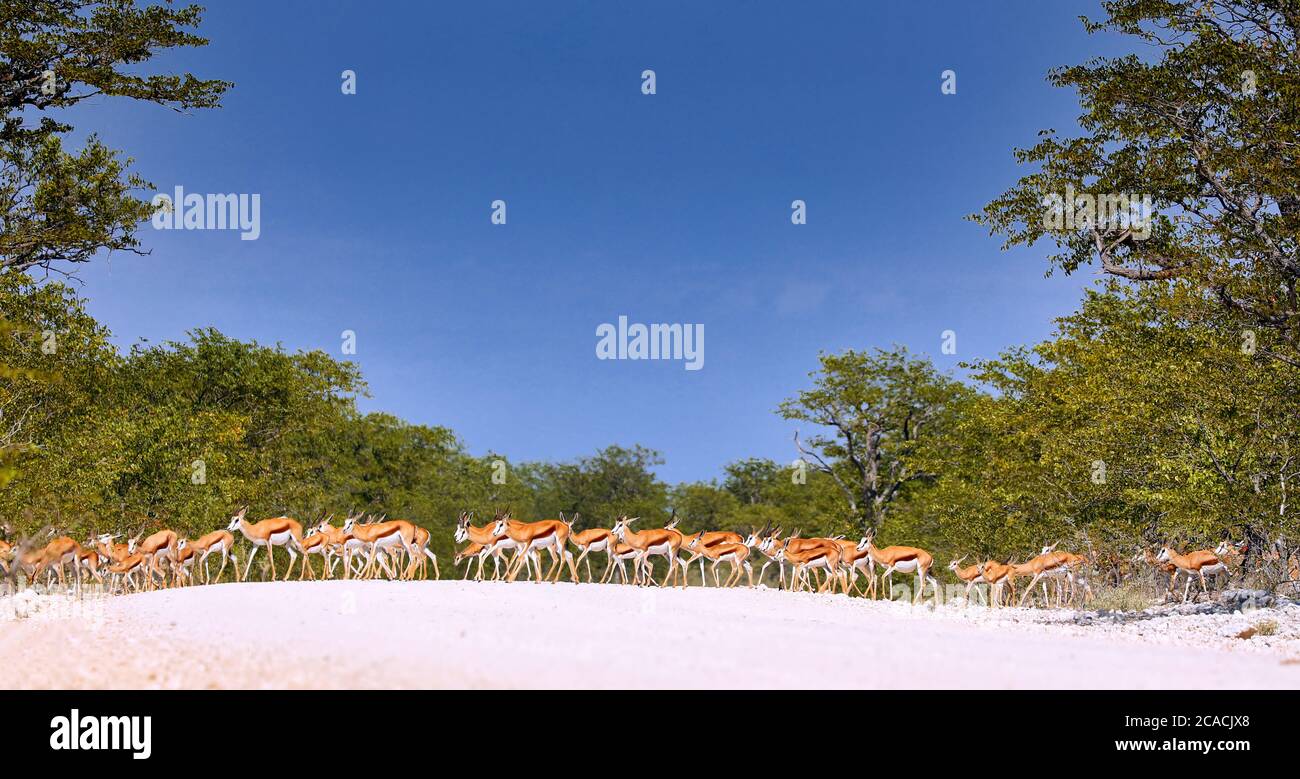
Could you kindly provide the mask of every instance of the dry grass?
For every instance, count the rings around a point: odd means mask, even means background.
[[[1153,605],[1148,587],[1137,583],[1126,583],[1116,587],[1103,587],[1097,589],[1095,597],[1089,605],[1091,609],[1117,611],[1141,611]]]
[[[1254,627],[1257,634],[1263,636],[1272,636],[1277,633],[1279,626],[1277,621],[1272,619],[1268,619],[1255,624]]]

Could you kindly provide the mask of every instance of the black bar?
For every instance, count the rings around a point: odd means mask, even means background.
[[[702,756],[724,744],[798,770],[800,753],[810,745],[922,756],[928,765],[971,765],[996,753],[1011,763],[1048,754],[1094,765],[1199,764],[1229,760],[1282,759],[1294,752],[1295,693],[1277,691],[745,691],[681,690],[673,691],[84,691],[6,692],[1,720],[13,754],[47,754],[41,764],[55,770],[66,765],[118,763],[153,767],[175,760],[199,760],[217,744],[227,757],[257,754],[255,766],[291,765],[301,748],[318,743],[331,770],[349,764],[372,767],[378,753],[386,765],[482,768],[498,759],[509,761],[528,748],[507,742],[517,738],[559,739],[566,760],[584,760],[573,745],[608,740],[611,756],[622,753],[637,736],[670,738],[677,758],[688,756],[692,739],[698,739]],[[76,709],[83,734],[89,716],[150,717],[150,757],[136,760],[131,750],[103,751],[52,748],[51,738]],[[850,759],[848,751],[835,751],[838,760]],[[391,740],[393,751],[373,740]],[[527,759],[545,762],[542,751]]]

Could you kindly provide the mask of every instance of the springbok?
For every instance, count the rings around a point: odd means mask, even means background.
[[[663,529],[679,533],[682,537],[679,547],[681,554],[685,555],[687,548],[693,540],[698,538],[702,545],[707,546],[722,543],[744,543],[744,538],[738,533],[730,531],[702,531],[692,534],[687,534],[677,528],[680,522],[674,507],[671,512],[669,521],[665,525]],[[693,554],[692,559],[700,559],[701,577],[702,583],[706,581],[703,556]],[[683,573],[689,572],[684,566]],[[679,564],[684,561],[679,560]]]
[[[209,556],[216,554],[220,555],[221,563],[216,579],[220,581],[228,560],[234,561],[236,577],[238,573],[238,563],[233,553],[234,543],[234,535],[228,530],[217,530],[208,533],[197,539],[189,540],[188,544],[199,554],[198,564],[202,567],[204,576],[204,584],[210,583],[211,579],[207,561]]]
[[[928,575],[933,563],[933,556],[923,549],[905,546],[890,546],[882,549],[874,546],[873,540],[874,534],[868,533],[858,544],[859,549],[868,551],[874,563],[883,567],[882,576],[889,584],[888,594],[892,601],[892,573],[896,570],[902,573],[916,573],[918,585],[916,593],[913,598],[914,603],[923,597],[924,585],[928,578],[933,583],[935,594],[939,598],[938,582]]]
[[[731,587],[739,580],[742,570],[748,574],[749,586],[754,587],[754,578],[752,568],[747,560],[751,549],[745,544],[734,542],[725,542],[709,545],[702,542],[700,534],[695,534],[686,546],[695,555],[685,563],[685,569],[689,570],[690,565],[696,558],[708,558],[712,563],[712,570],[716,586]],[[719,584],[718,565],[723,562],[728,562],[732,568],[726,584]],[[702,567],[702,584],[705,583]]]
[[[801,531],[797,530],[786,539],[783,547],[786,551],[795,554],[815,549],[827,544],[831,544],[840,548],[840,562],[844,565],[843,536],[801,538]],[[821,565],[809,566],[809,570],[818,571],[823,575],[823,585],[826,579],[833,572]]]
[[[422,526],[416,525],[414,541],[412,548],[417,557],[418,563],[414,570],[421,578],[427,578],[427,567],[428,561],[432,561],[434,572],[434,580],[440,579],[440,571],[437,556],[428,546],[431,539],[431,532]]]
[[[779,587],[785,588],[785,562],[783,558],[778,559],[778,554],[786,542],[780,538],[784,528],[769,531],[766,526],[763,531],[752,532],[748,535],[743,543],[757,550],[767,558],[758,574],[758,581],[762,583],[767,567],[775,562],[778,566],[779,580]]]
[[[630,527],[631,523],[638,521],[639,517],[628,517],[624,515],[619,517],[611,531],[619,541],[636,549],[639,553],[634,569],[633,584],[639,584],[639,575],[643,567],[648,568],[648,557],[658,555],[667,558],[669,569],[661,586],[667,586],[677,573],[677,555],[683,537],[681,533],[675,530],[665,528],[636,531]],[[655,582],[648,571],[646,577],[651,584]]]
[[[575,562],[575,567],[581,568],[585,560],[588,584],[594,580],[588,555],[594,552],[604,552],[606,556],[606,573],[612,564],[613,546],[617,542],[613,535],[612,530],[604,528],[590,528],[585,530],[570,532],[569,541],[579,549],[580,553]],[[579,516],[575,513],[569,521],[570,527]]]
[[[812,583],[808,573],[810,569],[824,569],[827,575],[824,582],[818,587],[817,592],[824,592],[829,588],[833,594],[835,585],[838,582],[847,593],[848,584],[846,574],[840,570],[842,547],[833,540],[820,540],[819,544],[797,547],[788,542],[776,553],[778,560],[790,562],[792,566],[791,579],[791,591],[798,592],[805,583],[812,589]]]
[[[949,562],[948,567],[961,582],[966,583],[965,600],[969,603],[972,590],[980,583],[985,583],[983,572],[983,565],[977,563],[962,569],[959,564],[969,555],[965,555]]]
[[[365,524],[358,524],[355,518],[351,517],[344,523],[344,529],[369,548],[368,560],[362,570],[362,577],[372,576],[379,551],[386,551],[406,550],[410,562],[406,571],[400,575],[406,577],[415,566],[415,552],[413,548],[416,533],[414,524],[404,520],[383,520]],[[389,570],[386,562],[380,557],[377,562],[391,578],[397,578],[396,572]]]
[[[641,551],[630,545],[614,539],[611,544],[611,562],[601,580],[602,584],[612,580],[614,571],[616,566],[623,584],[628,584],[629,580],[625,566],[628,561],[632,561],[634,568],[631,583],[637,583],[640,575],[649,576],[649,569],[641,558]]]
[[[850,575],[849,586],[851,590],[856,588],[859,575],[865,576],[867,583],[861,591],[864,596],[870,595],[874,600],[877,596],[877,582],[875,572],[875,563],[867,550],[859,548],[858,543],[843,539],[836,539],[836,543],[841,547],[841,564]]]
[[[232,517],[227,530],[231,532],[238,530],[253,546],[242,579],[246,581],[251,570],[251,566],[258,550],[263,547],[267,548],[271,562],[272,580],[277,579],[277,574],[274,559],[274,547],[283,546],[290,555],[290,559],[285,577],[287,581],[297,556],[296,549],[300,549],[303,535],[301,524],[297,521],[286,516],[265,519],[255,523],[249,523],[246,519],[247,507],[243,507]]]
[[[197,552],[189,543],[188,539],[179,538],[173,548],[169,559],[171,563],[173,574],[173,582],[179,586],[185,586],[189,579],[189,570],[197,559]]]
[[[487,547],[480,543],[476,542],[471,542],[464,548],[456,552],[453,561],[454,567],[459,567],[462,561],[468,560],[465,573],[463,580],[468,580],[473,570],[473,560],[470,558],[478,558],[487,553]]]
[[[344,579],[350,578],[351,572],[347,562],[350,552],[350,545],[357,549],[361,548],[360,542],[355,542],[350,532],[340,527],[335,527],[331,524],[332,514],[317,525],[317,531],[325,537],[326,548],[324,553],[326,558],[325,573],[325,578],[332,578],[334,565],[341,561],[344,563]]]
[[[58,536],[50,540],[45,546],[20,556],[20,561],[28,574],[29,585],[34,584],[41,573],[47,571],[53,571],[57,576],[60,586],[66,586],[66,571],[65,566],[71,564],[74,577],[74,586],[79,588],[81,583],[81,567],[79,563],[82,550],[80,544],[68,536]]]
[[[739,534],[731,531],[702,531],[692,534],[684,534],[681,546],[683,553],[694,544],[700,549],[721,545],[731,545],[740,544],[750,546],[745,543],[745,538]],[[704,561],[708,556],[698,552],[691,552],[690,561],[682,561],[684,574],[689,573],[690,563],[699,558],[702,584],[706,582]],[[671,523],[664,529],[675,530],[675,524]]]
[[[166,571],[159,567],[159,561],[172,559],[178,538],[177,534],[169,529],[164,529],[155,532],[137,542],[136,548],[144,557],[147,563],[146,580],[151,590],[154,585],[154,573],[162,575],[164,585],[166,585]],[[135,537],[139,539],[140,533]]]
[[[504,515],[498,517],[493,527],[493,535],[498,536],[505,535],[518,546],[515,558],[507,569],[507,581],[514,581],[531,552],[548,549],[555,560],[550,568],[543,577],[535,581],[558,581],[561,569],[566,561],[565,553],[568,541],[570,526],[562,520],[542,520],[534,522],[525,522],[513,520],[508,510]],[[576,569],[570,564],[571,580],[576,584],[578,580]]]
[[[1172,596],[1175,588],[1179,570],[1173,563],[1162,562],[1153,551],[1145,548],[1131,559],[1135,563],[1145,563],[1151,567],[1155,582],[1156,589],[1163,592],[1162,602],[1168,601]]]
[[[1014,581],[1014,566],[1011,562],[1006,564],[993,560],[988,560],[979,565],[980,577],[989,587],[990,605],[995,607],[1001,606],[1003,588],[1008,585],[1012,586],[1009,598],[1014,599],[1015,594]]]
[[[94,546],[106,563],[120,562],[135,552],[134,538],[125,543],[115,543],[114,541],[119,535],[102,534],[94,539]]]
[[[1057,583],[1058,603],[1063,599],[1061,584],[1070,574],[1065,553],[1054,553],[1058,542],[1043,548],[1041,553],[1025,563],[1013,566],[1012,576],[1030,576],[1031,580],[1021,598],[1019,605],[1023,607],[1032,594],[1035,585],[1041,582],[1045,608],[1051,606],[1046,578]]]
[[[471,524],[473,513],[462,511],[458,519],[457,529],[454,533],[454,538],[457,543],[469,542],[478,544],[482,547],[478,553],[478,569],[475,577],[475,581],[481,581],[483,577],[484,560],[490,555],[494,563],[494,581],[501,579],[501,564],[504,552],[518,548],[514,541],[504,534],[495,534],[494,529],[497,520],[506,515],[498,513],[493,523],[482,526],[475,526]],[[528,558],[532,573],[532,562],[537,559],[535,553]],[[536,575],[540,576],[540,569]]]
[[[1157,556],[1158,561],[1175,564],[1176,568],[1187,575],[1187,581],[1184,592],[1183,602],[1188,601],[1193,573],[1199,577],[1204,592],[1208,595],[1208,588],[1206,580],[1206,575],[1228,574],[1228,567],[1210,550],[1202,550],[1194,551],[1184,555],[1175,552],[1166,545]]]
[[[305,531],[301,544],[301,549],[303,557],[300,569],[299,580],[316,579],[314,568],[310,561],[311,554],[322,556],[324,568],[328,569],[329,563],[326,553],[328,552],[328,540],[326,536],[319,532],[319,525],[314,525]]]
[[[77,555],[77,564],[79,568],[87,573],[96,581],[102,584],[103,580],[102,576],[99,571],[101,562],[106,562],[107,559],[102,557],[93,547],[93,539],[89,539],[85,547],[81,548]]]
[[[133,552],[124,558],[113,562],[107,569],[110,574],[117,577],[122,583],[123,592],[129,590],[139,591],[140,587],[133,578],[135,573],[144,569],[146,564],[144,555],[138,552]],[[109,588],[111,593],[114,589],[111,582]]]
[[[1081,584],[1084,590],[1084,604],[1092,600],[1093,594],[1089,579],[1090,560],[1086,557],[1075,553],[1056,551],[1057,543],[1041,548],[1041,556],[1054,558],[1059,561],[1063,569],[1063,581],[1058,581],[1058,605],[1063,606],[1067,601],[1073,604],[1078,586]]]

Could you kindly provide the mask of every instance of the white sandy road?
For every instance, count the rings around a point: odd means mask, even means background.
[[[766,590],[662,590],[615,586],[518,583],[333,581],[329,582],[227,584],[93,600],[77,608],[53,598],[25,619],[15,619],[13,607],[0,608],[0,687],[216,688],[299,687],[511,687],[678,688],[702,685],[727,688],[1036,687],[1079,688],[1300,688],[1300,608],[1293,606],[1246,615],[1176,616],[1119,626],[1079,626],[1060,622],[1069,614],[947,606],[937,610],[890,603]],[[1274,637],[1241,640],[1234,634],[1266,617],[1280,623]]]

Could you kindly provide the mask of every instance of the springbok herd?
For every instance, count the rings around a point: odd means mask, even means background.
[[[620,516],[611,528],[573,529],[578,516],[533,522],[516,521],[507,510],[481,526],[473,525],[473,512],[461,512],[453,535],[457,544],[466,544],[456,554],[455,565],[466,564],[464,578],[484,579],[487,558],[493,560],[492,580],[514,581],[524,571],[533,581],[558,581],[566,568],[570,582],[580,583],[580,569],[592,583],[591,554],[604,553],[606,564],[600,583],[609,583],[617,574],[623,584],[687,587],[687,571],[699,560],[701,582],[707,584],[706,563],[716,588],[755,584],[754,563],[763,558],[757,581],[775,563],[781,588],[879,597],[882,581],[893,599],[893,573],[915,577],[914,601],[923,598],[926,584],[941,598],[931,553],[909,546],[876,547],[870,534],[855,542],[842,537],[804,538],[767,527],[743,535],[728,531],[705,531],[689,534],[677,529],[676,512],[664,528],[634,530],[638,517]],[[190,540],[166,529],[118,543],[119,535],[102,534],[82,544],[67,536],[54,537],[42,546],[0,540],[0,561],[9,589],[21,572],[29,586],[38,582],[68,586],[69,573],[78,592],[85,578],[103,585],[109,593],[128,592],[219,580],[230,563],[236,581],[246,581],[259,550],[266,548],[272,580],[279,578],[274,552],[280,546],[290,555],[283,578],[288,581],[298,563],[298,579],[317,578],[312,556],[320,556],[324,578],[373,578],[404,579],[427,578],[429,562],[435,579],[440,577],[437,556],[429,549],[430,531],[408,521],[350,515],[338,528],[328,518],[303,530],[302,524],[286,515],[249,523],[246,508],[233,515],[227,527]],[[967,601],[975,591],[991,606],[1026,605],[1041,586],[1042,606],[1063,606],[1092,600],[1091,574],[1098,568],[1097,556],[1057,551],[1055,542],[1024,563],[989,561],[963,566],[964,555],[946,566],[965,587]],[[1129,562],[1154,574],[1170,598],[1179,576],[1186,578],[1182,600],[1188,600],[1195,579],[1208,595],[1210,577],[1228,577],[1243,555],[1246,545],[1223,542],[1215,549],[1179,554],[1169,547],[1141,552]],[[237,532],[251,546],[241,574],[236,554]],[[1285,558],[1288,579],[1300,579],[1300,562],[1293,553]],[[654,557],[664,557],[668,570],[661,582],[652,578]],[[550,568],[542,571],[542,552],[550,554]],[[718,570],[724,562],[730,568],[724,582]],[[214,578],[212,556],[221,561]],[[1017,585],[1027,580],[1017,601]]]

